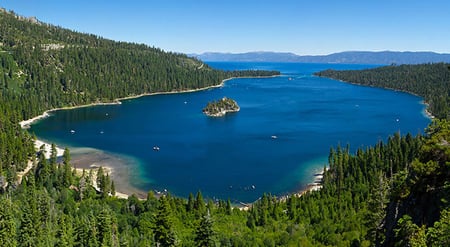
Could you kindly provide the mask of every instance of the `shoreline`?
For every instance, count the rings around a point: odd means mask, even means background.
[[[429,103],[425,102],[425,100],[422,100],[421,102],[425,107],[424,112],[423,112],[427,118],[428,117],[431,120],[435,119],[435,117],[429,110]]]
[[[39,151],[42,146],[43,146],[44,154],[47,160],[51,158],[52,149],[51,151],[51,144],[47,142],[37,139],[34,142],[35,149]],[[64,153],[65,149],[62,148],[55,145],[57,154],[56,156],[58,157],[62,157]]]
[[[327,78],[338,81],[342,83],[344,83],[359,86],[374,88],[378,88],[392,91],[404,93],[408,94],[421,98],[421,104],[425,106],[424,112],[425,116],[431,120],[435,119],[435,117],[429,110],[429,103],[426,102],[423,96],[417,94],[409,91],[398,89],[388,87],[384,87],[372,85],[367,85],[351,82],[346,81],[338,79],[336,79],[329,77],[325,77],[325,76],[322,78]],[[317,77],[321,77],[323,76],[319,76]]]
[[[81,177],[83,175],[83,171],[87,173],[89,173],[92,169],[92,182],[91,180],[92,186],[96,189],[94,190],[100,191],[100,190],[97,183],[97,175],[96,170],[101,167],[97,167],[97,166],[93,164],[88,168],[78,168],[74,167],[76,174]],[[131,195],[127,195],[130,193],[127,193],[116,191],[114,196],[121,199],[129,199],[127,198]],[[114,173],[114,169],[110,167],[104,166],[100,166],[102,167],[104,172],[110,176],[112,179],[112,177]],[[139,199],[144,199],[142,198],[138,196]]]
[[[118,98],[110,102],[100,102],[77,106],[64,107],[47,110],[42,114],[33,118],[19,122],[20,126],[24,129],[28,128],[35,122],[49,117],[51,112],[61,110],[65,110],[102,105],[112,105],[121,104],[123,100],[129,100],[147,96],[187,93],[199,92],[211,89],[223,87],[226,82],[233,79],[252,78],[266,78],[277,77],[281,75],[275,75],[271,76],[251,77],[233,77],[224,79],[220,84],[210,86],[197,89],[179,90],[164,92],[147,93]],[[117,176],[117,167],[106,164],[98,165],[98,162],[88,162],[83,164],[79,163],[72,164],[73,168],[78,171],[87,170],[97,170],[100,166],[104,168],[116,184],[116,197],[121,198],[128,198],[129,195],[135,194],[141,199],[145,199],[147,195],[145,191],[142,191],[131,185],[129,181],[123,181],[126,180],[131,180],[132,177]],[[322,187],[321,179],[323,178],[323,170],[322,172],[314,174],[315,181],[307,184],[305,187],[293,191],[284,195],[279,195],[278,200],[287,200],[287,198],[295,196],[299,197],[309,192],[320,190]],[[426,108],[422,111],[428,118],[432,119],[435,117],[428,111],[429,105],[421,96],[405,91],[388,88],[382,88],[384,89],[406,93],[422,98],[421,102]],[[41,140],[35,139],[35,148],[39,151],[39,147],[44,144],[46,147],[46,155],[51,153],[51,145]],[[243,209],[251,205],[255,202],[245,203],[244,207],[238,205],[237,208]],[[64,150],[57,147],[58,157],[62,156]],[[362,86],[367,86],[359,84],[347,82],[341,80],[341,82]],[[122,182],[118,183],[117,178],[122,179]],[[132,192],[132,190],[139,191],[138,193]],[[123,190],[124,187],[128,187],[127,189]]]
[[[83,169],[89,172],[89,170],[93,170],[95,175],[95,170],[102,166],[107,172],[115,183],[116,191],[116,197],[126,199],[134,193],[139,199],[146,199],[147,193],[131,185],[130,180],[132,179],[126,170],[125,166],[116,165],[114,167],[107,163],[103,162],[105,158],[92,158],[96,155],[95,153],[87,154],[80,154],[80,157],[71,161],[72,168],[76,170],[77,174],[82,174]],[[227,81],[239,78],[266,78],[273,77],[278,75],[272,76],[250,77],[231,77],[222,80],[219,84],[196,89],[180,90],[165,92],[144,93],[115,99],[110,102],[99,102],[76,106],[60,107],[44,111],[41,115],[36,116],[30,119],[20,121],[19,124],[22,129],[28,129],[34,123],[51,116],[51,113],[60,110],[68,110],[80,108],[104,105],[119,105],[123,103],[120,101],[135,99],[147,96],[162,95],[186,93],[190,93],[203,91],[211,89],[223,87]],[[51,144],[44,140],[40,139],[36,139],[34,142],[35,149],[39,151],[41,146],[44,145],[44,153],[46,158],[49,159],[51,155]],[[64,153],[64,148],[56,145],[57,155],[58,159],[62,157]],[[27,169],[23,172],[25,173],[31,169],[33,165],[33,162],[29,162]],[[94,180],[92,184],[96,185],[96,180]],[[86,156],[83,159],[82,156]]]
[[[277,77],[281,75],[273,75],[271,76],[258,76],[236,77],[232,77],[224,79],[218,84],[201,88],[195,89],[178,90],[165,92],[142,93],[142,94],[128,96],[114,99],[110,102],[101,102],[91,103],[83,105],[73,106],[59,107],[44,111],[41,115],[36,116],[30,119],[20,121],[19,124],[22,129],[27,129],[34,123],[45,118],[49,117],[51,112],[62,110],[68,110],[81,108],[88,107],[106,105],[118,105],[122,104],[122,101],[140,98],[141,97],[159,95],[163,95],[178,94],[199,92],[207,90],[216,88],[220,88],[224,86],[225,82],[235,79],[250,78],[268,78]]]
[[[127,169],[129,168],[124,164],[114,163],[113,157],[107,157],[109,155],[93,149],[84,153],[77,153],[81,148],[74,148],[70,150],[72,158],[71,163],[77,174],[81,175],[83,170],[87,172],[93,170],[94,177],[96,177],[96,170],[100,167],[104,168],[105,173],[109,174],[111,180],[115,182],[116,192],[115,197],[125,199],[134,194],[140,199],[146,200],[147,192],[134,187],[130,182],[132,177]],[[22,129],[28,129],[34,123],[51,116],[51,113],[60,110],[68,110],[87,107],[105,105],[121,105],[122,101],[135,99],[147,96],[177,94],[198,92],[223,87],[226,82],[234,79],[251,78],[268,78],[277,77],[281,75],[275,75],[271,76],[241,77],[232,77],[224,79],[218,84],[197,89],[179,90],[164,92],[144,93],[115,99],[110,102],[99,102],[76,106],[61,107],[48,110],[41,114],[30,119],[19,122]],[[280,195],[278,200],[282,201],[290,197],[295,196],[299,197],[308,192],[320,190],[322,186],[316,176],[322,176],[323,172],[314,175],[315,179],[313,183],[309,183],[303,188],[284,195]],[[39,150],[42,145],[44,145],[45,155],[48,160],[51,154],[51,144],[45,140],[35,139],[35,150]],[[248,202],[236,207],[242,210],[248,209],[254,202]],[[61,158],[64,152],[64,148],[56,146],[57,153],[57,157]],[[93,185],[97,190],[96,181],[93,178]]]
[[[280,197],[279,199],[280,201],[284,201],[293,196],[300,197],[307,193],[320,190],[323,186],[323,180],[324,172],[323,170],[319,172],[318,172],[313,175],[314,179],[312,182],[307,184],[306,187],[296,191]],[[329,167],[325,168],[328,172],[329,168]]]
[[[111,164],[112,159],[110,160],[103,158],[93,157],[99,154],[95,151],[83,153],[77,153],[81,148],[75,148],[70,150],[72,159],[71,160],[72,168],[81,176],[83,169],[87,172],[93,171],[94,177],[96,177],[96,170],[101,166],[104,170],[109,175],[111,179],[115,183],[116,193],[115,197],[125,199],[134,194],[140,199],[145,200],[148,193],[139,189],[131,185],[130,181],[132,178],[129,173],[125,164],[119,165],[115,164]],[[198,92],[223,87],[226,82],[234,79],[251,78],[268,78],[277,77],[281,75],[275,75],[271,76],[243,77],[232,77],[222,80],[220,84],[210,86],[197,89],[180,90],[165,92],[144,93],[115,99],[110,102],[99,102],[76,106],[61,107],[48,110],[42,114],[27,120],[19,122],[22,129],[28,129],[34,123],[51,116],[51,112],[62,110],[68,110],[87,107],[103,105],[118,105],[123,103],[120,101],[135,99],[147,96],[162,95]],[[307,192],[319,190],[322,186],[316,179],[314,183],[310,183],[305,187],[299,190],[294,191],[285,195],[280,195],[278,200],[285,200],[290,197],[295,196],[301,196]],[[51,143],[41,139],[35,139],[35,147],[37,151],[44,144],[46,158],[50,158],[51,152]],[[248,202],[236,207],[242,210],[248,209],[254,202]],[[64,148],[56,146],[57,152],[57,157],[61,158],[64,152]],[[94,179],[93,183],[96,190],[96,180]],[[101,155],[107,156],[103,152]]]
[[[106,105],[119,105],[123,103],[120,101],[135,99],[142,97],[148,96],[161,95],[172,94],[185,93],[189,93],[202,91],[214,88],[219,88],[223,86],[225,81],[231,80],[236,78],[234,77],[229,78],[222,80],[221,84],[201,88],[197,89],[193,89],[177,91],[147,93],[136,95],[128,96],[120,98],[115,99],[110,102],[99,102],[82,105],[75,106],[59,107],[44,111],[42,114],[27,120],[22,120],[19,124],[22,129],[28,129],[33,123],[51,116],[50,113],[61,110],[68,110],[81,108],[88,107]]]
[[[321,190],[323,186],[323,181],[324,171],[320,171],[322,172],[318,172],[313,175],[314,179],[314,181],[310,183],[307,184],[304,188],[293,191],[293,192],[278,196],[275,195],[277,201],[280,202],[287,202],[288,199],[292,197],[300,197],[308,193]],[[241,202],[239,202],[239,205],[234,207],[240,210],[245,211],[249,210],[253,205],[255,203],[260,199],[257,200],[249,203]],[[329,170],[328,166],[327,168],[327,172]]]
[[[71,154],[72,159],[71,160],[72,167],[78,171],[86,170],[88,173],[91,169],[94,176],[96,176],[98,168],[102,167],[106,176],[107,173],[115,184],[116,197],[127,199],[130,196],[134,194],[140,199],[146,199],[148,192],[140,189],[131,184],[135,171],[133,171],[134,166],[132,165],[133,161],[129,160],[125,157],[117,156],[110,154],[98,149],[88,148],[74,148]],[[94,180],[92,184],[96,185],[96,180]],[[97,189],[99,188],[93,186]]]

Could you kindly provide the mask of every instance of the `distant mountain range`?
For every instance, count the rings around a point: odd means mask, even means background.
[[[323,55],[312,56],[314,55],[302,56],[291,53],[269,52],[228,53],[223,53],[209,52],[201,54],[190,54],[188,55],[204,61],[230,61],[253,62],[293,62],[316,63],[330,63],[353,64],[418,64],[427,63],[450,62],[450,54],[445,54],[430,52],[406,52],[384,51],[379,52],[357,51],[350,51]]]

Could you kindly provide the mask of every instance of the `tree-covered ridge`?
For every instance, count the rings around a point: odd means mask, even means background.
[[[240,110],[240,108],[236,101],[230,98],[224,97],[222,99],[208,103],[203,110],[204,113],[208,116],[216,117],[220,117],[225,115],[229,112],[236,112]]]
[[[19,16],[2,10],[0,14],[0,97],[2,101],[0,105],[0,182],[2,176],[12,183],[18,171],[22,171],[34,153],[31,137],[21,130],[18,124],[21,120],[27,119],[41,114],[47,110],[60,107],[75,106],[99,102],[109,102],[115,99],[149,93],[198,89],[220,84],[225,78],[244,76],[266,76],[280,73],[273,71],[223,71],[213,69],[199,60],[189,58],[185,55],[172,53],[144,45],[112,41],[93,35],[80,33]]]
[[[416,94],[424,98],[429,105],[429,110],[435,117],[449,119],[450,115],[450,64],[440,63],[434,64],[408,65],[402,65],[398,66],[394,65],[364,70],[346,70],[342,71],[332,70],[328,70],[315,73],[318,76],[327,77],[361,85],[373,86],[393,89],[405,91]]]
[[[5,246],[145,246],[224,246],[429,246],[447,246],[450,242],[449,236],[450,169],[448,162],[450,158],[450,122],[436,121],[428,130],[426,136],[413,137],[409,135],[402,137],[397,134],[389,138],[386,143],[380,142],[373,147],[358,150],[352,155],[348,147],[332,149],[329,156],[329,169],[324,173],[323,188],[319,191],[307,193],[300,197],[291,196],[284,200],[265,194],[246,211],[233,208],[230,201],[204,199],[199,191],[195,197],[192,193],[185,199],[173,197],[169,194],[157,198],[150,192],[144,201],[133,195],[126,199],[114,198],[114,185],[103,169],[93,170],[76,175],[70,165],[70,155],[67,149],[62,161],[58,163],[55,154],[48,161],[40,151],[34,168],[23,178],[23,182],[15,188],[9,186],[0,196],[0,245]]]
[[[241,76],[264,76],[278,74],[280,72],[268,71],[222,71],[213,69],[200,61],[182,54],[171,53],[145,45],[111,41],[92,35],[79,33],[47,24],[32,22],[7,12],[0,12],[0,56],[3,74],[0,79],[0,87],[2,91],[2,96],[15,111],[21,114],[20,118],[25,119],[38,115],[46,110],[58,107],[109,101],[119,98],[147,93],[177,91],[202,88],[220,84],[226,78]]]
[[[145,46],[111,41],[34,22],[0,11],[1,102],[0,107],[0,246],[426,246],[450,246],[450,224],[450,123],[444,120],[434,122],[428,129],[425,136],[394,135],[386,141],[351,153],[349,147],[332,149],[329,156],[329,169],[324,172],[323,187],[320,191],[306,193],[302,197],[290,196],[282,200],[266,193],[246,211],[233,208],[230,201],[204,199],[201,193],[190,194],[187,199],[177,198],[167,194],[158,198],[151,193],[142,201],[132,194],[127,200],[114,197],[114,184],[103,169],[87,171],[78,174],[72,169],[68,149],[59,163],[54,146],[50,160],[46,159],[41,149],[36,153],[32,145],[32,137],[19,127],[18,122],[53,107],[82,104],[160,90],[179,90],[220,82],[223,77],[266,74],[257,71],[227,72],[213,70],[200,62]],[[23,170],[29,161],[36,164],[18,183],[17,172]],[[445,82],[440,90],[430,90],[430,98],[434,99],[450,89]],[[182,78],[183,71],[188,74],[187,78],[194,78],[191,84],[184,80],[169,83],[168,78]],[[155,72],[155,80],[147,80],[147,70],[153,66],[163,70]],[[426,76],[440,78],[441,70],[431,71]],[[417,88],[423,83],[426,88],[429,81],[417,80]],[[98,75],[88,74],[94,70],[91,66],[96,66]],[[113,80],[122,78],[126,78],[123,84]],[[408,72],[397,77],[408,77]]]

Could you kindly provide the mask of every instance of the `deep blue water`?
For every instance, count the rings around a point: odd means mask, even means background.
[[[234,79],[226,82],[225,87],[192,93],[149,96],[125,101],[120,105],[99,106],[58,111],[48,118],[33,125],[31,129],[38,137],[62,146],[77,147],[88,147],[105,151],[118,159],[132,170],[131,184],[145,191],[166,189],[177,196],[187,197],[190,192],[194,193],[201,189],[203,196],[249,202],[253,201],[265,192],[280,195],[303,188],[314,179],[313,174],[324,168],[330,147],[350,144],[351,149],[374,144],[398,131],[402,134],[422,132],[430,120],[424,116],[424,106],[421,98],[401,92],[353,85],[333,80],[311,76],[313,72],[329,68],[342,69],[357,69],[375,67],[370,65],[311,64],[289,63],[209,63],[214,67],[224,69],[272,69],[281,71],[283,76],[271,78]],[[236,99],[242,110],[222,118],[209,118],[202,114],[202,109],[208,102],[225,96]],[[153,146],[159,146],[161,151],[153,151]]]

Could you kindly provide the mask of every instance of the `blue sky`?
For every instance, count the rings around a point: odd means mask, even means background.
[[[34,16],[42,21],[82,32],[96,34],[110,39],[148,44],[169,51],[188,53],[217,52],[230,52],[234,53],[256,51],[292,52],[301,55],[317,55],[351,50],[380,51],[384,50],[401,51],[431,51],[450,54],[450,0],[358,0],[271,0],[224,0],[220,1],[212,0],[129,0],[125,1],[103,0],[0,0],[0,6],[24,16]]]

